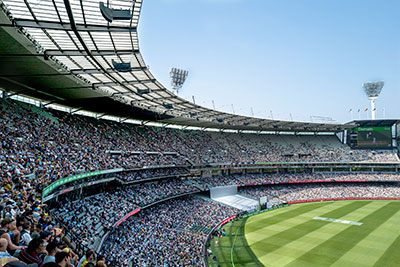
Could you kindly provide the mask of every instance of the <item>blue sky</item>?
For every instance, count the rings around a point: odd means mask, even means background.
[[[362,119],[370,118],[370,113],[364,111],[370,104],[361,87],[362,82],[373,80],[385,80],[385,86],[377,103],[377,118],[383,118],[383,108],[387,118],[400,118],[399,100],[400,96],[400,1],[396,0],[203,0],[144,0],[139,27],[140,47],[145,60],[156,78],[169,87],[169,68],[176,67],[189,70],[189,77],[179,95],[189,100],[194,96],[197,104],[212,107],[213,99],[218,110],[232,112],[232,103],[236,114],[251,115],[251,107],[256,117],[271,118],[271,111],[275,119],[310,121],[310,116],[329,117],[340,123],[350,121],[352,108],[354,120],[358,118],[358,108]]]

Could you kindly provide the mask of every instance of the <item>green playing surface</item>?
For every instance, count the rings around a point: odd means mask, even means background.
[[[224,226],[227,236],[220,238],[214,238],[211,242],[212,256],[207,259],[210,266],[297,266],[303,267],[322,266],[354,267],[371,266],[400,266],[400,201],[370,201],[342,201],[299,204],[275,210],[230,223]],[[333,222],[313,219],[315,217],[321,217],[339,220],[339,222]],[[361,225],[352,225],[345,222],[347,221],[363,223]],[[216,255],[217,261],[211,258]]]

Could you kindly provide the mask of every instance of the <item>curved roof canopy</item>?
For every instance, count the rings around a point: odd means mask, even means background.
[[[142,4],[142,0],[131,1],[115,0],[103,3],[97,0],[5,0],[0,17],[0,38],[4,41],[8,40],[9,45],[0,48],[1,63],[0,86],[18,93],[37,97],[51,102],[113,115],[160,121],[167,123],[212,128],[263,131],[307,131],[336,132],[352,126],[340,124],[326,124],[268,120],[225,113],[199,106],[177,96],[156,80],[147,67],[140,52],[137,30]],[[129,14],[128,20],[125,14]]]

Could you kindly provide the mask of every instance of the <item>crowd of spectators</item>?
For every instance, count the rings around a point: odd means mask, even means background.
[[[120,167],[127,169],[131,169],[147,167],[154,166],[166,166],[171,165],[175,166],[190,165],[185,158],[181,156],[177,156],[167,155],[161,153],[151,154],[144,153],[138,154],[133,154],[129,153],[125,154],[123,153],[119,155],[113,155],[114,158],[118,158],[118,162]]]
[[[364,181],[400,181],[400,174],[380,173],[303,173],[287,174],[271,173],[269,174],[239,174],[220,176],[202,177],[195,180],[198,185],[205,189],[219,186],[234,185],[259,184],[268,183],[281,183],[305,181],[318,181],[322,180],[329,181],[341,181],[345,180]]]
[[[167,198],[197,191],[196,182],[205,188],[219,185],[307,180],[331,179],[368,180],[379,179],[379,176],[358,174],[351,177],[336,175],[332,178],[322,175],[247,175],[241,176],[204,178],[189,181],[181,178],[168,178],[152,183],[144,183],[66,203],[48,213],[41,200],[43,188],[61,178],[94,171],[119,168],[130,169],[144,168],[144,171],[134,171],[116,177],[126,181],[135,181],[157,177],[180,176],[188,171],[181,166],[189,164],[258,162],[335,161],[399,161],[397,155],[388,152],[354,151],[339,142],[336,137],[280,137],[268,135],[216,133],[141,126],[108,121],[41,108],[7,99],[0,99],[0,211],[1,217],[0,244],[0,256],[13,261],[17,260],[28,264],[35,263],[39,266],[48,261],[56,262],[60,266],[81,266],[74,251],[65,243],[64,232],[68,231],[69,238],[83,246],[94,247],[105,233],[118,221],[128,213],[136,209]],[[108,239],[103,251],[109,262],[122,261],[124,265],[133,262],[134,266],[199,266],[200,249],[206,231],[222,220],[236,213],[235,209],[194,197],[185,197],[148,208],[121,225]],[[365,186],[317,187],[312,185],[295,188],[288,185],[274,195],[286,199],[305,199],[326,194],[337,195],[389,196],[400,193],[396,187],[376,185],[369,187]],[[90,266],[91,262],[96,262],[93,251],[88,250],[88,254],[81,261]],[[386,180],[398,180],[397,175],[386,175]],[[250,188],[247,194],[256,196],[261,190],[252,192]],[[167,165],[173,168],[152,168]],[[100,267],[105,264],[100,260]]]
[[[376,183],[370,183],[366,184],[307,184],[285,185],[264,186],[240,188],[239,193],[257,199],[266,196],[270,199],[279,199],[286,202],[294,201],[318,199],[331,198],[345,198],[349,197],[356,198],[379,198],[383,197],[396,198],[400,197],[400,186],[396,184]]]
[[[0,264],[5,267],[12,266],[47,267],[54,267],[78,266],[79,257],[66,241],[65,235],[65,231],[53,216],[45,212],[46,205],[40,203],[40,200],[35,198],[38,194],[34,186],[26,194],[18,193],[18,200],[14,200],[13,188],[6,185],[0,191],[0,196],[1,200],[0,207]],[[92,256],[90,265],[85,265],[86,267],[95,266],[97,259]],[[104,260],[102,257],[97,260]]]
[[[186,181],[179,178],[170,178],[150,183],[147,183],[125,187],[122,189],[118,190],[113,194],[124,199],[141,207],[145,206],[163,199],[179,195],[186,193],[196,192],[200,190],[194,186]]]
[[[138,208],[138,206],[122,197],[118,194],[106,193],[103,193],[88,197],[71,202],[70,201],[51,211],[58,220],[60,222],[68,229],[70,237],[71,238],[85,247],[96,247],[105,233],[113,227],[117,221],[124,217],[128,213]]]
[[[189,196],[171,200],[142,211],[136,216],[130,218],[108,237],[101,253],[111,262],[117,260],[123,259],[121,266],[129,266],[130,262],[135,266],[201,266],[201,249],[204,242],[205,232],[200,232],[195,229],[206,229],[210,230],[216,225],[226,218],[236,215],[239,211],[233,208],[208,200]]]
[[[104,121],[82,116],[78,116],[56,111],[47,111],[30,105],[2,99],[0,103],[0,175],[6,179],[27,181],[26,175],[34,174],[35,178],[33,182],[39,191],[52,182],[61,178],[92,171],[124,167],[129,168],[134,168],[152,165],[182,164],[186,162],[182,157],[162,154],[146,154],[145,151],[169,151],[162,144],[162,138],[160,137],[160,144],[156,146],[151,140],[148,135],[144,136],[139,126],[134,127],[110,121]],[[112,154],[108,151],[141,151],[141,154]],[[148,127],[143,132],[156,131]]]
[[[269,135],[217,133],[212,132],[190,131],[133,125],[97,119],[53,110],[49,110],[7,99],[0,99],[0,175],[6,179],[19,180],[33,183],[39,191],[52,182],[61,178],[80,173],[122,167],[127,169],[155,165],[175,165],[188,164],[188,160],[193,163],[256,162],[309,161],[398,161],[397,155],[392,153],[378,153],[362,150],[352,151],[348,146],[341,144],[336,137],[323,137],[309,138],[292,136],[288,137],[280,137]],[[34,181],[27,181],[26,175],[35,175]]]
[[[317,137],[307,136],[283,136],[248,134],[216,133],[209,133],[210,138],[208,146],[204,146],[201,152],[203,157],[195,162],[230,162],[234,163],[243,162],[253,163],[268,162],[378,162],[399,161],[396,154],[388,152],[379,152],[368,150],[352,150],[346,145],[340,143],[336,136]]]
[[[151,179],[155,179],[167,177],[176,177],[186,175],[190,173],[188,169],[183,167],[173,167],[169,168],[162,168],[142,169],[126,173],[121,173],[116,176],[119,179],[125,182],[139,181],[142,180]]]

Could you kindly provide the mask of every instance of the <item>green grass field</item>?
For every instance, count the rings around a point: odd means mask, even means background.
[[[298,204],[264,213],[230,223],[224,226],[227,236],[220,238],[214,238],[211,242],[212,256],[217,256],[217,262],[209,256],[208,260],[209,266],[298,266],[302,267],[321,266],[355,267],[362,266],[400,266],[400,201],[344,201]],[[361,225],[355,225],[317,220],[313,217],[322,217],[363,223]]]

